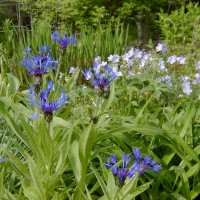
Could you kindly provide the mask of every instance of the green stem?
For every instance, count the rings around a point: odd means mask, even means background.
[[[57,81],[59,76],[60,71],[62,62],[61,63],[62,59],[63,55],[64,55],[64,51],[61,51],[60,54],[59,59],[59,63],[58,67],[56,71],[55,81]]]

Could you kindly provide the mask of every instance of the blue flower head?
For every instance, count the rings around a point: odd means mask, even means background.
[[[128,166],[129,163],[131,159],[129,155],[127,154],[123,154],[122,157],[122,164],[123,165],[119,166],[116,160],[116,155],[113,155],[109,157],[107,163],[105,165],[106,167],[111,169],[113,174],[113,175],[117,176],[118,180],[117,180],[119,185],[123,185],[125,180],[128,176],[130,178],[135,174],[132,169],[132,168]]]
[[[149,156],[145,156],[145,157],[141,154],[140,149],[141,148],[135,148],[137,149],[133,149],[133,156],[136,160],[135,164],[134,162],[134,167],[138,173],[139,172],[141,174],[147,169],[154,171],[160,171],[162,168],[160,164],[159,166],[155,160],[154,160]]]
[[[111,66],[107,64],[104,66],[97,63],[99,62],[95,61],[93,65],[93,68],[89,68],[88,70],[82,70],[82,73],[86,80],[89,80],[95,88],[99,89],[101,95],[102,94],[106,94],[109,92],[110,86],[109,86],[111,82],[115,80],[117,76],[115,72],[114,73],[114,69],[110,67]]]
[[[141,153],[139,148],[135,148],[137,149],[133,149],[133,154],[123,154],[122,157],[122,164],[120,165],[119,166],[116,159],[116,155],[113,155],[109,157],[107,162],[105,165],[106,167],[111,169],[112,173],[117,177],[117,183],[121,186],[123,186],[124,182],[127,178],[132,178],[136,173],[141,174],[147,169],[150,170],[157,172],[161,170],[161,165],[158,165],[156,161],[154,160],[149,156],[143,156]],[[132,158],[133,160],[132,165],[131,162]]]
[[[44,114],[45,119],[48,123],[49,122],[52,120],[53,116],[53,111],[57,110],[65,105],[70,103],[67,96],[64,92],[61,92],[60,98],[59,98],[54,101],[50,101],[49,98],[51,92],[52,92],[54,85],[52,81],[49,81],[47,85],[47,89],[42,89],[39,95],[39,100],[36,99],[36,94],[34,91],[32,86],[29,91],[30,91],[29,102],[33,105],[39,108]],[[33,117],[34,117],[38,116],[34,114]]]
[[[28,55],[27,56],[27,57],[22,59],[22,65],[26,67],[29,72],[30,75],[33,76],[41,76],[48,73],[50,69],[56,69],[58,61],[54,60],[50,55],[50,48],[46,46],[41,46],[40,48],[41,52],[40,54],[32,56],[30,53],[31,49],[30,47],[25,48],[25,50],[24,54]]]
[[[63,52],[65,50],[67,46],[71,45],[75,45],[76,43],[76,39],[74,35],[70,35],[69,37],[65,37],[67,36],[63,33],[61,37],[59,36],[58,31],[54,31],[52,35],[52,39],[56,41],[56,42],[60,44],[60,47]]]

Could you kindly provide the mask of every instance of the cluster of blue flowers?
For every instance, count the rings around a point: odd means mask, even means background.
[[[114,176],[115,175],[117,178],[117,180],[121,186],[124,182],[127,178],[131,178],[137,173],[142,174],[146,171],[144,170],[151,170],[157,172],[161,170],[162,169],[161,165],[157,164],[156,160],[154,160],[149,156],[143,156],[140,151],[140,148],[135,148],[134,150],[133,148],[133,152],[130,156],[130,154],[123,154],[122,157],[122,165],[119,165],[115,154],[109,157],[107,162],[105,165],[106,167],[111,169]],[[130,162],[133,158],[134,160],[132,163],[132,165]]]
[[[158,82],[158,83],[165,82],[168,86],[172,86],[173,85],[172,82],[172,77],[168,75],[163,75],[165,76],[159,77],[156,79]]]
[[[38,79],[39,77],[41,82],[42,81],[41,78],[42,75],[48,73],[50,69],[56,69],[58,62],[58,61],[53,59],[50,54],[51,48],[45,45],[44,46],[40,46],[41,53],[37,55],[32,55],[30,54],[31,48],[29,47],[25,48],[24,54],[28,55],[27,56],[27,57],[22,59],[22,65],[25,66],[28,71],[30,76],[34,76],[33,75]],[[39,82],[38,84],[40,84]]]
[[[29,92],[30,94],[28,99],[31,104],[32,105],[38,108],[43,112],[45,120],[49,123],[52,120],[54,111],[66,105],[70,102],[67,95],[63,92],[61,92],[60,98],[56,99],[55,101],[51,101],[49,100],[49,96],[53,89],[54,85],[52,81],[47,82],[47,89],[41,89],[41,87],[43,83],[42,75],[44,74],[48,74],[49,70],[53,69],[55,70],[57,68],[58,60],[54,60],[51,56],[50,54],[51,48],[45,45],[44,46],[40,46],[40,49],[41,53],[34,56],[30,54],[31,48],[29,47],[25,48],[25,52],[23,53],[27,55],[26,57],[22,59],[22,65],[25,66],[28,71],[30,76],[35,76],[35,83],[30,87]],[[53,39],[60,44],[60,48],[64,51],[68,45],[74,45],[76,40],[74,36],[72,34],[68,39],[63,32],[62,37],[63,38],[59,38],[58,31],[54,31],[52,35],[52,39]],[[36,113],[32,115],[32,119],[39,115]]]
[[[93,65],[93,68],[89,68],[89,69],[82,70],[82,74],[84,75],[85,79],[91,82],[95,88],[98,88],[102,94],[107,94],[109,91],[110,87],[110,83],[116,79],[116,74],[111,66],[106,63],[104,64],[99,64],[96,60]]]

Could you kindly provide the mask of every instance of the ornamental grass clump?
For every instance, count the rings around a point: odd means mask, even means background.
[[[125,152],[122,156],[122,165],[119,165],[115,154],[109,157],[107,163],[104,165],[108,168],[110,168],[113,174],[113,175],[117,177],[116,183],[120,186],[122,187],[123,186],[126,179],[129,178],[133,178],[135,174],[142,174],[147,170],[151,170],[157,172],[161,170],[162,169],[161,165],[157,164],[156,160],[154,160],[149,156],[143,156],[140,151],[140,148],[134,148],[132,154],[125,154]],[[130,161],[132,160],[133,162]]]

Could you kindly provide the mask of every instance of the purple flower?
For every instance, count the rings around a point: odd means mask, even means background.
[[[31,49],[30,47],[25,48],[25,52],[23,53],[27,55],[27,57],[22,59],[22,65],[26,67],[29,72],[30,75],[33,76],[42,76],[42,74],[46,74],[48,73],[50,69],[56,69],[58,61],[54,60],[50,55],[50,48],[46,46],[41,46],[40,48],[41,52],[40,54],[32,56],[30,53]]]
[[[116,79],[117,75],[116,73],[116,69],[109,66],[111,65],[108,64],[104,65],[103,66],[101,62],[100,65],[96,60],[93,65],[93,68],[89,68],[88,70],[82,70],[82,73],[84,77],[92,83],[94,87],[100,89],[101,92],[103,93],[107,93],[109,90],[109,84]]]
[[[108,61],[110,61],[114,63],[118,63],[120,58],[120,56],[116,54],[112,55],[111,54],[108,58]]]
[[[196,64],[196,70],[200,70],[200,62],[199,60]]]
[[[54,31],[52,35],[52,39],[54,40],[58,43],[59,43],[62,50],[66,49],[67,46],[71,45],[75,45],[76,41],[76,39],[74,35],[70,35],[69,37],[65,37],[67,36],[63,33],[61,37],[59,37],[58,31]]]
[[[186,64],[186,58],[181,55],[177,57],[178,56],[175,55],[168,57],[167,61],[169,64],[173,64],[177,62],[180,64]]]
[[[127,53],[126,52],[123,56],[122,54],[122,58],[123,60],[128,62],[129,58],[130,60],[134,54],[134,50],[133,47],[131,48],[130,49]]]
[[[93,76],[92,72],[92,68],[87,69],[89,70],[86,69],[82,70],[82,72],[83,76],[87,79],[85,80],[92,80]]]
[[[137,149],[133,149],[133,157],[137,160],[134,163],[135,172],[136,171],[140,173],[140,174],[145,173],[143,172],[147,169],[154,171],[156,171],[156,172],[161,170],[162,169],[161,165],[158,165],[156,161],[151,158],[150,156],[145,156],[143,159],[143,156],[140,151],[140,148],[135,148]]]
[[[170,64],[174,64],[177,60],[177,56],[175,55],[168,57],[167,62]]]
[[[33,87],[30,87],[30,94],[29,99],[28,99],[30,103],[36,107],[38,107],[44,114],[45,118],[49,123],[52,119],[53,115],[53,111],[57,110],[70,102],[68,99],[67,95],[63,92],[61,92],[61,94],[60,98],[59,98],[54,101],[49,101],[49,96],[53,89],[54,85],[52,81],[49,81],[47,85],[47,89],[42,89],[39,95],[39,100],[37,100],[36,95],[36,94],[33,89]],[[34,114],[31,116],[35,117],[38,116]]]
[[[165,63],[163,59],[161,58],[158,59],[158,64],[160,71],[167,71],[167,68],[165,67]]]
[[[135,148],[134,150],[133,148],[133,155],[136,160],[141,160],[142,156],[142,155],[139,148]]]
[[[136,61],[139,61],[143,56],[143,51],[142,51],[138,49],[137,48],[134,52],[134,59],[135,57]]]
[[[106,167],[111,169],[114,176],[115,174],[118,178],[118,180],[122,185],[127,177],[131,178],[131,177],[135,174],[131,172],[133,171],[128,167],[128,165],[131,159],[128,154],[123,154],[122,157],[122,166],[119,166],[117,163],[116,159],[116,155],[113,155],[109,157],[107,163],[105,165]]]
[[[171,76],[167,75],[160,77],[157,78],[157,80],[159,83],[164,82],[169,86],[172,86],[173,85],[172,82],[171,78],[172,80]]]
[[[112,172],[114,175],[117,174],[117,170],[118,166],[116,159],[116,155],[115,154],[111,156],[108,158],[107,164],[106,162],[105,166],[108,168],[111,168]]]
[[[192,84],[196,85],[200,84],[200,74],[198,73],[196,73],[195,76],[195,78],[192,82]]]
[[[162,52],[162,54],[165,54],[166,53],[168,49],[167,50],[167,45],[166,44],[158,43],[156,47],[156,51],[158,52]]]
[[[179,62],[179,64],[186,64],[186,58],[181,55],[178,57],[177,58],[177,62]]]
[[[192,93],[191,85],[189,79],[189,77],[187,76],[183,77],[182,76],[183,84],[182,82],[183,93],[189,95]]]
[[[95,87],[98,87],[103,89],[104,88],[108,86],[109,86],[110,83],[109,78],[108,80],[105,74],[101,74],[101,75],[98,76],[100,77],[95,78],[92,82]]]
[[[107,162],[105,165],[106,167],[111,169],[112,173],[117,177],[117,181],[118,181],[120,185],[123,185],[126,178],[131,178],[137,173],[142,174],[144,173],[146,169],[151,170],[157,172],[161,170],[162,169],[161,165],[158,165],[155,159],[154,161],[150,156],[143,156],[141,153],[139,148],[135,148],[134,150],[133,148],[133,158],[134,160],[131,166],[131,155],[127,154],[123,154],[122,157],[122,164],[120,165],[119,166],[116,159],[116,155],[113,155],[109,157]]]

